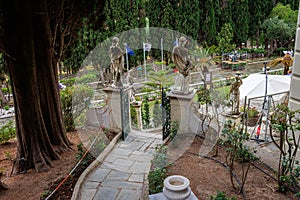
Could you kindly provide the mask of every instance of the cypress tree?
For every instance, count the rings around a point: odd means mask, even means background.
[[[144,99],[143,104],[142,102],[143,106],[142,119],[143,123],[143,127],[148,128],[149,128],[150,124],[150,116],[149,103],[148,96],[146,96],[142,99]]]
[[[213,4],[213,0],[206,0],[204,3],[204,10],[207,11],[203,13],[203,18],[204,22],[202,27],[204,38],[207,43],[208,46],[210,46],[214,44],[216,44],[216,37],[217,33],[216,22],[215,12]]]
[[[183,0],[178,0],[176,5],[176,9],[175,10],[177,19],[176,22],[176,26],[178,27],[176,30],[189,36],[193,38],[193,39],[197,39],[198,37],[198,32],[200,28],[201,12],[199,8],[199,0],[189,0],[181,1]]]
[[[248,0],[236,0],[233,5],[232,8],[232,19],[234,23],[233,29],[235,34],[234,37],[236,45],[239,46],[244,42],[244,44],[247,40],[248,39],[249,25],[250,18],[248,6]]]
[[[265,2],[263,1],[259,1],[255,3],[249,1],[249,13],[251,17],[250,16],[249,29],[249,37],[252,41],[254,40],[256,41],[256,45],[259,46],[260,27],[263,22],[265,18],[264,11],[264,6]]]
[[[111,36],[121,32],[135,28],[139,26],[139,20],[138,4],[138,0],[127,0],[121,1],[107,0],[105,4],[104,10],[105,16],[105,25],[107,32],[108,36]]]
[[[150,27],[161,27],[161,24],[163,12],[162,13],[165,4],[163,0],[158,0],[156,1],[146,1],[145,4],[146,15],[149,19],[150,23]]]
[[[224,26],[224,24],[229,23],[233,28],[232,13],[232,8],[233,0],[230,0],[226,1],[222,0],[221,3],[220,7],[221,7],[220,23],[220,27]]]

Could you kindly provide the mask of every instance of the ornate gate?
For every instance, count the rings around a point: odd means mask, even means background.
[[[123,86],[120,90],[120,100],[121,106],[120,104],[121,111],[121,115],[122,133],[122,139],[125,140],[125,139],[130,132],[130,113],[129,96],[129,90],[132,88],[128,88],[124,89]]]
[[[165,91],[163,87],[162,88],[162,109],[163,127],[163,133],[162,138],[163,140],[167,138],[170,134],[171,126],[171,116],[170,118],[171,113],[170,104],[170,100],[168,96],[167,96]]]

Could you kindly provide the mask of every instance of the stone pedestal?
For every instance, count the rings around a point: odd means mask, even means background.
[[[179,124],[179,128],[178,133],[188,133],[190,132],[189,125],[190,120],[190,116],[192,112],[192,108],[191,108],[193,100],[195,94],[194,92],[189,94],[184,95],[176,94],[175,94],[171,92],[168,95],[170,99],[171,113],[171,122],[176,122],[176,120]]]
[[[110,109],[109,118],[111,128],[113,128],[122,129],[121,118],[121,105],[120,94],[120,90],[121,89],[108,87],[102,90],[107,94],[107,103]]]
[[[122,129],[121,110],[121,103],[120,90],[121,89],[117,88],[108,87],[102,90],[107,94],[107,105],[108,105],[110,109],[109,118],[110,126],[111,128]],[[125,90],[132,90],[131,89],[131,88],[125,88]],[[129,101],[130,96],[129,94],[128,96],[128,103]],[[129,91],[129,93],[130,95],[132,93]],[[128,117],[130,118],[130,114],[129,115]],[[129,112],[130,113],[130,109]]]
[[[141,107],[142,105],[142,101],[136,101],[131,104],[134,108],[135,108],[137,117],[137,130],[141,130],[143,129],[142,124],[142,112]]]
[[[223,113],[222,115],[225,119],[225,121],[229,121],[229,120],[236,126],[238,126],[241,122],[243,114],[243,112],[238,113],[240,114]]]

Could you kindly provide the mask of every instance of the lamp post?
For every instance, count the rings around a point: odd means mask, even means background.
[[[267,142],[267,134],[268,128],[269,122],[268,124],[269,110],[269,96],[267,100],[267,98],[268,94],[267,96],[268,86],[268,77],[267,62],[264,62],[264,70],[266,82],[265,89],[265,93],[263,107],[263,112],[265,116],[265,137],[264,141]]]
[[[267,95],[268,85],[268,81],[267,66],[267,62],[262,63],[264,64],[264,70],[266,83],[265,84],[265,93],[263,106],[263,110],[266,110],[267,108]]]

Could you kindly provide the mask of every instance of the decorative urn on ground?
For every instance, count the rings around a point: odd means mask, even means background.
[[[167,199],[172,200],[183,200],[187,199],[190,195],[191,193],[190,182],[186,177],[179,175],[173,175],[168,177],[164,180],[164,184],[163,193]]]

